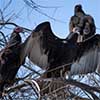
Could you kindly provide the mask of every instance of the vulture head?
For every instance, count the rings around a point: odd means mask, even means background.
[[[18,33],[23,32],[23,28],[21,27],[16,27],[14,30],[15,33]]]
[[[11,47],[14,46],[15,47],[21,43],[22,41],[21,37],[19,33],[23,32],[23,28],[21,27],[17,27],[15,28],[14,28],[13,32],[12,32],[8,42],[7,45],[7,47]]]
[[[77,15],[78,13],[85,14],[83,10],[82,11],[82,6],[83,5],[79,4],[75,6],[74,9],[74,14]]]
[[[77,12],[82,10],[82,6],[83,5],[79,4],[75,6],[75,11],[77,11]]]

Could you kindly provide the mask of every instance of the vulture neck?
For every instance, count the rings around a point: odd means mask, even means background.
[[[83,12],[75,12],[75,14],[73,15],[80,17],[84,16],[86,14]]]

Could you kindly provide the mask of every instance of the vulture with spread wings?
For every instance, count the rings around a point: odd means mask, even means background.
[[[76,41],[78,36],[78,34],[77,33],[73,34],[73,35],[70,39],[66,38],[67,39],[61,39],[55,36],[51,29],[50,23],[48,22],[43,22],[36,27],[31,34],[26,40],[23,45],[22,55],[22,59],[28,56],[29,59],[35,64],[41,68],[46,70],[46,77],[60,77],[61,75],[61,69],[64,68],[65,68],[65,71],[69,71],[70,73],[70,75],[81,74],[85,74],[89,73],[94,72],[98,69],[99,71],[99,63],[100,57],[99,59],[100,51],[100,35],[96,35],[88,40],[84,42],[78,44]]]
[[[17,74],[17,72],[21,64],[20,59],[21,42],[21,38],[19,33],[23,31],[24,30],[20,27],[16,27],[18,28],[15,28],[10,37],[9,41],[5,47],[5,48],[0,51],[0,94],[2,93],[5,86],[9,84],[12,84],[16,74]]]

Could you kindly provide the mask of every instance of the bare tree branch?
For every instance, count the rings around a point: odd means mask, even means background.
[[[1,36],[2,35],[5,42],[6,45],[7,43],[6,37],[2,31],[0,31]]]
[[[52,79],[42,79],[40,80],[47,81],[52,81],[54,85],[56,83],[62,83],[60,82],[64,83],[63,82],[67,84],[68,85],[73,85],[80,88],[88,93],[95,99],[99,100],[99,98],[93,93],[95,92],[100,93],[100,89],[99,89],[96,87],[90,86],[80,82],[78,82],[74,80],[64,80],[66,79],[62,80],[61,78],[56,79],[52,78],[54,79],[50,78]],[[66,88],[64,86],[61,88]]]
[[[33,72],[40,76],[41,76],[41,74],[33,69],[25,65],[22,66]]]
[[[19,25],[16,24],[12,22],[0,22],[0,25],[13,25],[13,26],[18,27]],[[26,30],[26,31],[33,31],[27,28],[22,27],[24,30]],[[21,27],[21,26],[20,26]]]
[[[9,7],[12,2],[12,0],[9,0],[5,7],[3,8],[3,12]]]
[[[54,18],[45,13],[41,10],[41,7],[43,8],[47,8],[39,5],[34,2],[35,1],[30,0],[30,2],[26,0],[23,0],[25,3],[26,4],[34,10],[42,15],[43,15],[55,21],[63,23],[67,23],[64,21],[62,21],[56,18]],[[53,8],[54,8],[54,7],[53,6]]]

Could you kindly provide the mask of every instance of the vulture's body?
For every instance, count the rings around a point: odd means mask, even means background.
[[[45,22],[40,24],[34,29],[34,30],[30,36],[28,38],[23,45],[23,49],[25,50],[22,50],[23,54],[23,58],[26,56],[35,64],[46,70],[47,70],[47,77],[60,77],[60,68],[59,70],[53,70],[56,68],[65,64],[69,64],[65,66],[65,70],[70,72],[71,75],[78,74],[84,74],[93,72],[96,70],[99,63],[99,56],[98,56],[100,49],[99,51],[100,37],[99,35],[96,35],[92,38],[82,43],[78,44],[75,42],[77,39],[77,33],[73,35],[70,39],[61,39],[55,36],[52,31],[49,22]],[[49,70],[52,70],[52,71]]]
[[[21,38],[19,34],[19,32],[21,32],[23,31],[19,29],[21,28],[16,28],[11,35],[11,36],[8,43],[5,47],[5,48],[0,51],[0,92],[1,94],[5,85],[6,87],[6,83],[8,86],[8,84],[12,84],[16,74],[17,74],[17,72],[21,64],[20,61],[20,55],[21,45],[20,47],[21,43]]]
[[[78,32],[79,34],[78,42],[79,40],[79,42],[84,40],[85,39],[89,38],[90,37],[96,33],[96,29],[95,22],[92,16],[88,14],[86,14],[83,10],[81,5],[79,4],[80,5],[76,5],[74,9],[74,15],[70,18],[69,25],[69,31],[71,35],[73,32]]]

